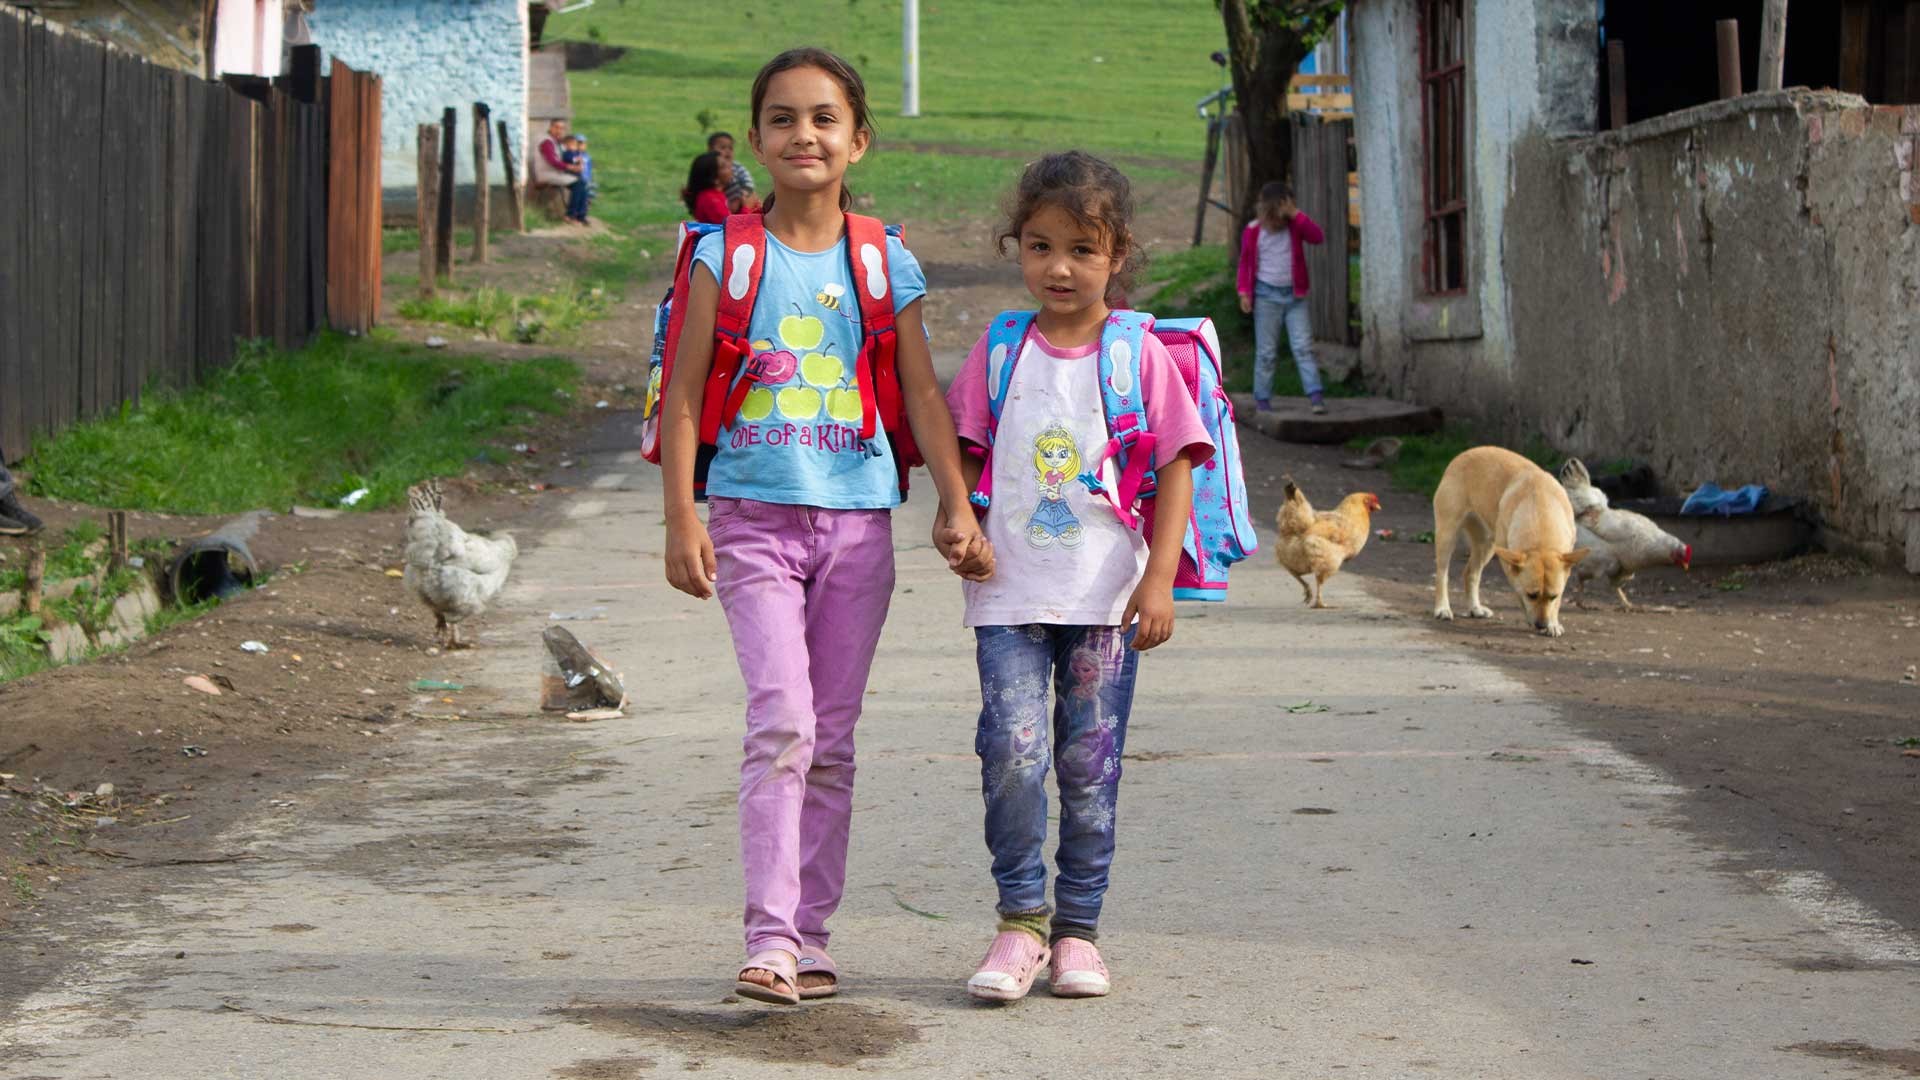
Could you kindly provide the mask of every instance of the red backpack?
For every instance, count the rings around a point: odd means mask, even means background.
[[[673,283],[658,311],[642,427],[642,453],[646,460],[660,464],[660,413],[667,385],[671,382],[685,316],[684,305],[675,301],[687,295],[697,242],[710,232],[724,231],[722,268],[714,331],[713,361],[704,387],[698,424],[699,446],[695,469],[695,497],[704,498],[707,473],[721,429],[732,424],[749,392],[761,381],[785,381],[792,367],[762,362],[772,352],[755,353],[750,338],[750,323],[766,259],[766,229],[761,214],[735,214],[720,225],[687,222],[680,226]],[[887,237],[901,235],[898,226],[884,226],[878,219],[850,213],[845,216],[848,270],[860,314],[860,346],[853,365],[853,381],[861,402],[860,438],[869,441],[884,431],[892,447],[904,494],[909,468],[923,463],[906,421],[903,395],[896,367],[897,335],[887,256]]]

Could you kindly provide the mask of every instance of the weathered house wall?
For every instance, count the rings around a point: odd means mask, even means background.
[[[1920,282],[1911,166],[1920,113],[1867,107],[1858,97],[1802,92],[1750,95],[1635,124],[1620,132],[1591,135],[1592,26],[1574,17],[1592,5],[1549,0],[1487,0],[1470,17],[1472,95],[1473,284],[1464,298],[1421,296],[1422,148],[1412,5],[1393,0],[1356,3],[1356,116],[1366,220],[1412,223],[1368,233],[1363,246],[1363,370],[1386,391],[1468,416],[1509,440],[1539,434],[1564,451],[1593,458],[1631,456],[1650,462],[1670,489],[1754,481],[1813,499],[1839,538],[1919,565],[1920,491]]]
[[[455,177],[461,185],[472,185],[471,106],[476,100],[488,104],[494,121],[506,121],[516,161],[523,161],[527,76],[528,34],[526,6],[523,0],[465,0],[456,4],[429,0],[319,0],[307,20],[313,40],[325,53],[359,69],[379,72],[383,79],[383,187],[411,192],[416,184],[416,126],[440,121],[447,106],[459,110]],[[495,164],[494,184],[501,183]],[[496,147],[493,162],[501,160]]]

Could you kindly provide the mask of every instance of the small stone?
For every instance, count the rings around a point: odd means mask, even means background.
[[[101,783],[95,790],[96,797],[108,797],[113,795],[115,791],[115,785],[111,783]]]

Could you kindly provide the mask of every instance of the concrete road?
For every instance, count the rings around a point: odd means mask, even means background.
[[[479,635],[481,648],[432,673],[460,678],[491,720],[421,724],[391,754],[407,767],[396,777],[315,776],[302,796],[227,839],[259,860],[170,879],[155,897],[108,915],[80,963],[0,1028],[16,1076],[79,1078],[618,1078],[698,1072],[723,1077],[818,1076],[823,1066],[917,1076],[1179,1076],[1593,1078],[1894,1077],[1919,1071],[1920,943],[1813,875],[1742,876],[1688,833],[1669,780],[1606,746],[1578,738],[1519,684],[1427,636],[1422,612],[1385,610],[1353,576],[1335,580],[1336,612],[1302,610],[1294,582],[1263,557],[1237,572],[1230,605],[1184,608],[1174,643],[1145,659],[1123,784],[1121,842],[1102,940],[1116,977],[1111,999],[976,1007],[962,988],[994,925],[972,738],[977,686],[957,588],[925,541],[932,507],[924,489],[896,519],[899,586],[862,723],[851,886],[834,928],[847,991],[837,1000],[784,1011],[730,1000],[741,901],[733,806],[740,736],[740,684],[719,610],[670,592],[661,579],[659,477],[625,448],[631,420],[615,419],[590,461],[594,478],[523,552],[503,608]],[[576,726],[532,715],[538,633],[556,614],[623,669],[637,698],[630,717]],[[1279,447],[1249,436],[1249,468],[1278,470]]]

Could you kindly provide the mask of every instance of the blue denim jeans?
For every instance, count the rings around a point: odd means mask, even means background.
[[[590,186],[584,177],[580,177],[568,187],[567,208],[567,215],[577,220],[586,221],[589,206]]]
[[[1278,287],[1259,281],[1255,289],[1254,310],[1256,355],[1253,382],[1254,397],[1259,401],[1271,398],[1280,333],[1284,327],[1304,392],[1310,397],[1320,396],[1323,390],[1319,371],[1312,352],[1311,321],[1307,296],[1295,296],[1291,287]]]
[[[975,747],[982,763],[986,840],[999,895],[997,910],[1003,915],[1047,912],[1046,869],[1043,857],[1049,804],[1044,782],[1050,763],[1055,769],[1061,804],[1053,925],[1056,936],[1065,926],[1092,936],[1098,922],[1114,851],[1117,790],[1139,654],[1130,648],[1132,627],[1033,625],[975,628],[983,704]],[[1047,725],[1049,687],[1054,697],[1051,731]]]

